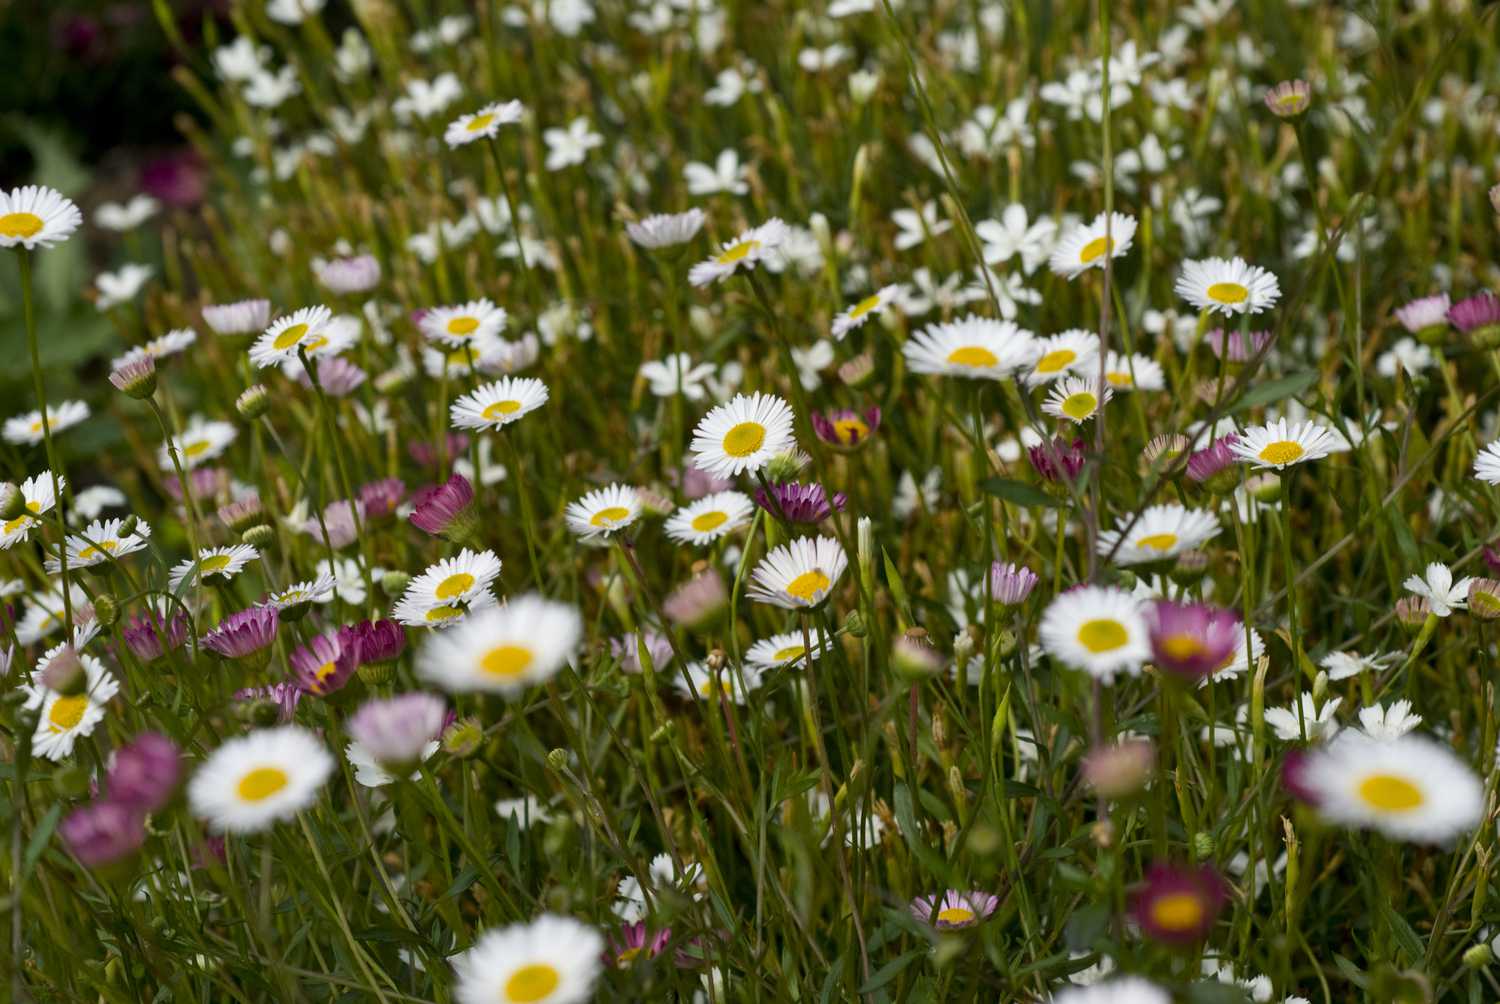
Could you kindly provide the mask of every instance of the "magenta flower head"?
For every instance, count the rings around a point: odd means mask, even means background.
[[[855,450],[871,437],[880,425],[882,412],[878,406],[873,406],[861,412],[848,409],[835,410],[825,413],[812,412],[811,417],[812,425],[818,438],[840,450]]]
[[[1228,898],[1227,885],[1214,869],[1206,865],[1197,868],[1157,863],[1148,870],[1142,884],[1131,894],[1130,915],[1147,936],[1169,945],[1188,946],[1198,943],[1207,935]]]
[[[404,651],[406,640],[404,629],[401,624],[393,620],[384,619],[376,621],[366,621],[340,628],[338,635],[338,641],[341,647],[350,648],[357,653],[358,664],[381,664],[395,661]]]
[[[267,686],[243,688],[235,692],[234,699],[249,705],[247,718],[259,725],[265,727],[280,723],[290,722],[304,692],[295,682],[280,681]]]
[[[359,523],[356,519],[355,507],[347,500],[339,500],[330,503],[324,508],[321,519],[315,516],[304,521],[302,528],[305,533],[321,542],[325,542],[324,533],[326,529],[326,545],[336,550],[346,547],[357,539]]]
[[[1284,756],[1280,770],[1280,777],[1282,785],[1294,798],[1306,804],[1316,807],[1320,801],[1318,792],[1307,783],[1304,776],[1312,754],[1304,749],[1291,749]]]
[[[390,516],[406,497],[406,486],[400,479],[392,477],[377,480],[362,485],[358,492],[366,523],[382,520]]]
[[[358,642],[351,639],[349,644],[342,644],[343,632],[329,632],[314,638],[307,644],[293,651],[289,660],[294,681],[307,693],[325,697],[342,689],[358,668],[361,650]]]
[[[1191,454],[1186,465],[1187,476],[1193,481],[1207,486],[1216,491],[1232,490],[1235,479],[1233,472],[1238,460],[1232,449],[1239,439],[1235,434],[1229,434],[1214,441],[1208,446]],[[1225,473],[1229,475],[1226,482]]]
[[[1216,355],[1233,363],[1245,363],[1262,351],[1273,338],[1273,333],[1269,331],[1250,332],[1243,334],[1237,330],[1227,332],[1222,329],[1214,329],[1205,334],[1205,340]]]
[[[653,934],[649,932],[644,922],[622,925],[617,934],[610,936],[608,949],[604,959],[605,964],[624,969],[632,965],[643,955],[651,959],[660,954],[672,938],[670,927]]]
[[[82,864],[91,869],[102,868],[131,859],[144,844],[146,833],[143,815],[137,808],[120,802],[106,800],[93,802],[72,811],[61,822],[59,830],[70,851]]]
[[[974,926],[991,916],[999,904],[998,897],[989,893],[974,891],[962,893],[951,889],[939,896],[918,896],[909,903],[910,912],[919,921],[930,925],[938,930],[955,930]]]
[[[1492,547],[1485,544],[1482,548],[1482,556],[1487,566],[1493,574],[1500,575],[1500,547]]]
[[[414,692],[387,699],[371,700],[362,705],[349,719],[347,725],[350,736],[364,748],[378,764],[397,777],[408,776],[433,749],[446,724],[447,711],[445,701],[436,695],[420,692]]]
[[[1071,443],[1060,437],[1054,437],[1049,445],[1044,443],[1028,448],[1028,455],[1031,465],[1038,475],[1049,482],[1072,481],[1076,480],[1085,463],[1084,440],[1075,438]]]
[[[170,801],[182,778],[183,768],[180,748],[167,737],[155,732],[144,732],[116,751],[107,775],[106,789],[109,800],[133,807],[144,813],[155,812]]]
[[[804,484],[797,482],[778,482],[762,486],[755,491],[755,501],[764,510],[774,516],[795,524],[819,524],[835,511],[841,511],[846,503],[846,496],[839,492],[834,493],[831,504],[821,484]]]
[[[1209,676],[1232,656],[1238,639],[1244,636],[1240,618],[1233,612],[1204,603],[1182,604],[1160,599],[1149,607],[1147,620],[1154,662],[1161,670],[1183,679],[1198,681]]]
[[[1453,304],[1447,315],[1450,322],[1480,347],[1489,348],[1500,346],[1500,298],[1486,291]]]
[[[473,543],[478,526],[473,504],[474,493],[471,483],[461,475],[454,473],[444,485],[429,486],[418,491],[412,498],[414,508],[409,518],[412,525],[429,534],[462,544]]]
[[[408,452],[414,461],[425,467],[436,467],[441,458],[437,448],[433,444],[422,441],[412,441],[408,446]],[[468,447],[470,440],[468,435],[460,432],[449,432],[446,437],[446,450],[449,458],[462,456]]]
[[[235,612],[224,618],[219,625],[202,638],[202,646],[227,659],[258,661],[262,667],[269,658],[269,648],[276,638],[279,622],[278,610],[269,606],[258,606]]]
[[[1394,312],[1395,317],[1410,334],[1422,336],[1422,341],[1441,341],[1446,334],[1448,325],[1448,313],[1451,303],[1449,295],[1444,293],[1425,297],[1409,302]]]
[[[331,397],[346,397],[363,384],[367,378],[367,373],[357,365],[341,357],[325,357],[317,361],[317,370],[318,382],[324,393]],[[298,375],[298,381],[307,387],[312,387],[312,381],[305,369]]]
[[[1038,576],[1027,567],[1013,563],[1002,563],[997,561],[992,564],[990,573],[991,581],[990,587],[992,600],[1005,606],[1015,606],[1025,602],[1039,581]]]
[[[729,479],[719,478],[690,464],[682,469],[679,479],[683,495],[689,500],[695,500],[719,492],[728,490],[734,487],[734,482]]]

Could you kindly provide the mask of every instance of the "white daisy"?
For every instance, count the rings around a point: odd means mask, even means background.
[[[1101,213],[1089,224],[1078,224],[1066,231],[1055,245],[1049,260],[1049,266],[1053,272],[1070,280],[1093,268],[1103,269],[1108,258],[1119,258],[1126,254],[1132,245],[1137,226],[1135,217],[1116,212],[1108,215]]]
[[[192,812],[207,821],[210,829],[217,832],[250,833],[266,829],[278,821],[287,820],[313,803],[336,763],[315,733],[295,725],[254,731],[223,743],[199,766],[188,784],[187,793]]]
[[[201,312],[204,320],[216,334],[227,336],[245,335],[264,330],[270,322],[270,301],[263,299],[253,299],[220,305],[208,305],[203,307]]]
[[[788,226],[778,218],[773,218],[723,244],[719,252],[712,257],[693,266],[689,272],[689,281],[693,286],[702,287],[731,276],[740,269],[751,270],[760,262],[776,251],[787,238]]]
[[[642,503],[636,490],[629,485],[612,484],[604,488],[596,490],[569,504],[564,513],[569,530],[586,539],[609,535],[634,523],[642,514]]]
[[[325,572],[318,575],[315,579],[295,583],[270,595],[268,605],[274,606],[279,610],[285,610],[311,603],[326,603],[332,600],[338,582],[333,576]]]
[[[1271,707],[1264,710],[1264,720],[1282,742],[1295,742],[1303,740],[1304,734],[1307,741],[1316,742],[1333,737],[1340,730],[1334,715],[1342,702],[1342,697],[1327,698],[1319,707],[1312,694],[1302,693],[1299,698],[1300,710],[1297,703],[1287,707]]]
[[[1157,391],[1165,388],[1165,378],[1162,366],[1150,357],[1142,354],[1127,355],[1111,351],[1106,356],[1104,376],[1107,383],[1115,389],[1122,392],[1136,390]]]
[[[114,518],[104,521],[94,520],[79,534],[70,535],[67,539],[67,563],[70,570],[98,565],[144,549],[152,530],[146,522],[137,519],[129,535],[121,535],[124,519]],[[60,574],[61,564],[58,559],[49,557],[44,565],[50,574]]]
[[[1426,843],[1443,843],[1477,826],[1483,816],[1485,798],[1483,785],[1472,769],[1448,748],[1420,735],[1407,735],[1387,742],[1375,741],[1357,732],[1347,732],[1335,742],[1309,755],[1299,772],[1298,783],[1314,795],[1319,812],[1332,823],[1376,830],[1394,839]]]
[[[15,416],[6,420],[3,429],[3,437],[6,442],[19,445],[36,445],[44,442],[44,434],[41,410],[37,410],[26,414]],[[65,401],[54,406],[49,404],[47,408],[47,428],[53,436],[86,420],[90,415],[90,407],[84,401]]]
[[[754,667],[766,670],[787,666],[806,667],[808,649],[804,642],[804,635],[799,631],[778,634],[756,641],[745,653],[745,660]],[[826,650],[826,645],[817,632],[811,630],[806,637],[812,646],[813,658],[821,658]]]
[[[1052,997],[1052,1004],[1171,1004],[1171,995],[1165,990],[1139,977],[1124,976],[1085,987],[1066,987]]]
[[[55,190],[44,186],[24,186],[8,191],[0,190],[0,247],[48,248],[69,238],[82,222],[82,215],[74,203]]]
[[[593,929],[569,917],[545,913],[531,921],[484,932],[470,949],[455,958],[453,965],[457,979],[455,994],[458,1004],[583,1004],[590,999],[601,971],[605,940]]]
[[[1095,333],[1081,329],[1070,329],[1058,334],[1039,339],[1032,367],[1026,378],[1027,386],[1033,386],[1061,378],[1071,373],[1081,373],[1087,375],[1090,363],[1096,363],[1099,349],[1099,338]]]
[[[184,468],[191,469],[221,456],[237,438],[238,430],[232,423],[193,416],[179,435],[170,441],[176,447],[179,460]],[[175,470],[169,446],[164,444],[158,448],[158,460],[163,470]]]
[[[52,510],[56,502],[52,472],[48,470],[23,481],[20,487],[24,508],[21,514],[0,524],[0,549],[8,549],[18,542],[25,540],[33,527],[40,525],[39,517]],[[66,488],[66,477],[58,475],[56,487],[60,490]]]
[[[378,763],[368,749],[357,741],[351,740],[345,747],[346,758],[355,769],[355,780],[364,787],[377,788],[393,783],[397,778]],[[431,740],[423,746],[419,758],[424,762],[437,752],[440,747],[439,740]],[[409,780],[417,780],[420,776],[420,768],[409,774]]]
[[[111,368],[116,369],[147,357],[157,360],[165,359],[182,352],[197,342],[197,332],[190,328],[172,329],[165,334],[142,345],[135,347],[112,361]]]
[[[1479,451],[1473,464],[1473,472],[1475,477],[1484,482],[1493,485],[1500,485],[1500,440],[1489,444]]]
[[[227,546],[207,548],[198,551],[196,558],[184,559],[172,568],[169,578],[169,588],[175,593],[189,576],[193,575],[195,582],[213,575],[226,581],[237,575],[250,562],[259,559],[260,553],[253,547],[242,543]]]
[[[1259,468],[1273,468],[1279,470],[1296,464],[1321,458],[1334,451],[1338,444],[1338,437],[1330,430],[1312,421],[1289,425],[1285,418],[1280,418],[1263,426],[1247,427],[1238,433],[1237,441],[1229,446],[1235,455]]]
[[[1403,583],[1404,588],[1429,602],[1432,613],[1441,618],[1449,616],[1453,611],[1467,608],[1469,588],[1474,579],[1470,576],[1454,581],[1452,570],[1443,563],[1433,562],[1427,565],[1423,576],[1411,575]]]
[[[1185,551],[1197,549],[1220,532],[1220,525],[1216,516],[1206,511],[1190,509],[1175,503],[1149,506],[1131,526],[1128,518],[1119,519],[1115,529],[1099,532],[1096,550],[1102,556],[1114,551],[1113,564],[1124,566],[1153,562],[1173,558]]]
[[[545,404],[550,396],[547,387],[540,379],[507,377],[479,387],[455,401],[449,409],[452,428],[494,431],[516,421]]]
[[[1380,671],[1391,667],[1400,661],[1401,656],[1396,653],[1389,653],[1372,656],[1364,656],[1356,652],[1329,652],[1320,662],[1320,666],[1327,672],[1330,681],[1339,681],[1353,677],[1367,671]]]
[[[775,395],[757,393],[751,396],[741,394],[709,411],[696,426],[691,444],[694,466],[716,477],[730,478],[746,471],[758,471],[773,457],[795,446],[792,410],[785,400]]]
[[[682,213],[674,214],[654,214],[626,225],[626,232],[631,241],[643,248],[655,250],[684,244],[695,237],[701,229],[706,216],[701,209],[695,207]]]
[[[1279,282],[1274,274],[1258,266],[1253,266],[1238,257],[1232,259],[1212,258],[1185,261],[1175,285],[1176,293],[1200,310],[1220,313],[1257,314],[1274,306],[1280,296]]]
[[[751,599],[788,609],[813,608],[827,598],[847,567],[847,556],[838,541],[827,537],[809,538],[803,537],[774,549],[763,558],[752,573],[752,584],[745,594]]]
[[[1011,322],[980,317],[971,314],[957,321],[929,325],[909,338],[901,349],[910,370],[915,373],[998,380],[1007,378],[1023,367],[1031,365],[1038,356],[1039,344],[1034,335]]]
[[[1113,396],[1112,388],[1106,384],[1101,387],[1092,377],[1068,377],[1053,386],[1048,397],[1041,405],[1042,411],[1056,418],[1080,424],[1092,418]]]
[[[62,695],[41,684],[42,673],[46,666],[62,653],[64,646],[59,644],[46,652],[38,661],[32,675],[32,682],[26,686],[26,706],[40,712],[33,740],[33,752],[55,762],[59,762],[71,756],[77,739],[89,736],[104,718],[107,704],[119,691],[118,681],[108,672],[98,658],[81,651],[75,653],[84,670],[84,688],[79,694]]]
[[[665,531],[670,538],[681,543],[704,546],[747,524],[754,511],[754,502],[747,496],[737,491],[723,491],[706,496],[676,510],[665,523]]]
[[[311,357],[318,355],[329,344],[324,330],[332,319],[332,312],[325,306],[320,305],[301,309],[272,323],[249,349],[250,360],[258,368],[264,368],[298,358],[299,349]]]
[[[440,344],[455,347],[486,340],[498,336],[505,327],[508,317],[508,313],[485,297],[459,305],[436,307],[425,312],[418,325],[425,338]]]
[[[683,673],[674,674],[672,678],[674,688],[685,696],[695,699],[716,698],[715,687],[730,701],[739,705],[746,704],[750,693],[759,687],[761,680],[759,669],[751,666],[742,666],[738,672],[727,664],[717,671],[711,670],[704,662],[693,662],[686,665]]]
[[[1388,742],[1399,738],[1411,732],[1423,722],[1422,716],[1413,713],[1411,701],[1405,700],[1396,700],[1388,708],[1378,703],[1361,709],[1358,714],[1363,732],[1371,738],[1383,742]]]
[[[488,593],[501,572],[502,562],[493,551],[488,550],[477,552],[464,547],[457,555],[444,559],[429,567],[421,574],[410,580],[403,595],[424,608],[448,604],[468,604],[483,593]]]
[[[506,606],[488,608],[474,613],[447,631],[435,633],[426,640],[416,658],[417,675],[453,693],[480,691],[514,694],[551,678],[572,658],[582,636],[582,621],[577,609],[530,594],[511,600]]]
[[[1108,683],[1118,671],[1134,676],[1151,656],[1148,629],[1139,602],[1126,592],[1111,587],[1085,586],[1059,594],[1045,610],[1039,628],[1039,639],[1048,655],[1068,666],[1086,672]]]
[[[1235,649],[1228,658],[1201,681],[1199,686],[1205,686],[1212,681],[1223,681],[1233,679],[1250,670],[1251,666],[1258,665],[1264,651],[1264,641],[1258,630],[1250,628],[1248,632],[1249,638],[1249,653],[1247,658],[1246,649],[1246,630],[1235,631]]]
[[[863,325],[871,318],[879,314],[899,296],[900,289],[899,285],[887,285],[869,296],[852,305],[835,317],[832,323],[831,332],[835,339],[842,340],[848,332]]]
[[[487,590],[477,592],[465,600],[434,604],[421,595],[412,593],[409,588],[392,607],[391,617],[403,625],[415,627],[448,628],[462,623],[469,614],[495,607],[497,602],[493,593]]]
[[[521,123],[525,113],[524,105],[518,99],[505,102],[493,102],[472,113],[463,115],[448,125],[443,138],[451,149],[471,143],[477,140],[493,138],[503,126]]]

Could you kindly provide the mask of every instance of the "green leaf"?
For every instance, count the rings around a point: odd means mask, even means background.
[[[1287,397],[1296,396],[1318,381],[1319,374],[1313,370],[1306,370],[1253,386],[1230,407],[1229,414],[1273,403]]]
[[[35,864],[45,849],[59,822],[63,806],[59,803],[52,806],[42,818],[33,832],[24,852],[21,872],[23,879],[30,874]]]
[[[1067,920],[1064,932],[1065,943],[1071,952],[1090,952],[1096,943],[1107,931],[1111,915],[1110,909],[1104,904],[1094,904],[1075,911]]]
[[[910,790],[903,782],[895,786],[893,794],[893,804],[900,831],[909,847],[927,871],[936,878],[946,874],[947,870],[943,859],[920,838],[922,831],[917,822]]]
[[[1382,902],[1382,911],[1385,922],[1399,946],[1412,963],[1421,961],[1425,955],[1421,941],[1408,922],[1386,903]]]
[[[912,949],[883,966],[872,975],[868,983],[861,987],[857,993],[863,994],[870,993],[891,982],[914,961],[918,958],[927,954],[929,950],[925,945],[919,948]]]
[[[991,477],[982,482],[981,487],[985,492],[1008,502],[1028,508],[1041,507],[1058,507],[1058,501],[1033,485],[1016,480],[998,477]]]

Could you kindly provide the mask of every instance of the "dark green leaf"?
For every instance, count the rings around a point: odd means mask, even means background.
[[[1057,507],[1058,502],[1039,488],[1021,481],[991,476],[980,485],[986,493],[1023,507]]]
[[[1229,410],[1232,413],[1273,403],[1287,397],[1295,396],[1314,384],[1318,380],[1319,374],[1311,369],[1255,385],[1237,400]]]

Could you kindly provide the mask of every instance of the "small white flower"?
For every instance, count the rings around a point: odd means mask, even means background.
[[[1372,739],[1387,742],[1401,737],[1417,728],[1423,721],[1421,716],[1413,713],[1411,702],[1403,699],[1395,701],[1387,708],[1378,703],[1372,706],[1363,708],[1359,711],[1359,717],[1363,731]]]
[[[1467,609],[1469,585],[1473,582],[1473,576],[1454,581],[1452,570],[1443,563],[1433,562],[1428,564],[1422,577],[1411,575],[1403,583],[1404,588],[1418,596],[1428,600],[1432,614],[1444,619],[1455,610]]]
[[[1328,698],[1319,709],[1311,694],[1303,693],[1300,697],[1300,718],[1297,706],[1265,708],[1264,720],[1273,730],[1278,739],[1289,742],[1302,740],[1304,736],[1303,729],[1305,725],[1305,738],[1309,741],[1317,741],[1332,737],[1339,730],[1334,716],[1343,698]]]

